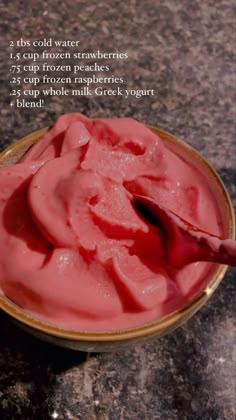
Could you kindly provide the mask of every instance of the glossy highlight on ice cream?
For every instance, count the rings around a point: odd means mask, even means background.
[[[160,138],[145,126],[134,120],[126,118],[101,120],[89,119],[80,114],[68,114],[59,118],[56,123],[25,155],[17,164],[0,170],[0,290],[10,299],[27,311],[49,322],[69,329],[99,331],[126,328],[156,319],[180,307],[190,299],[203,285],[211,264],[198,261],[180,268],[166,263],[165,244],[161,228],[149,222],[134,206],[133,194],[150,197],[198,228],[221,237],[222,229],[216,204],[207,182],[202,174],[164,146]]]

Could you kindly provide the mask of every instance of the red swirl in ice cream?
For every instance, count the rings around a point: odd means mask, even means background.
[[[128,118],[103,120],[89,119],[80,114],[68,114],[59,118],[56,123],[25,155],[17,164],[0,170],[0,287],[3,293],[18,305],[48,321],[63,327],[86,330],[108,330],[133,326],[160,317],[184,304],[202,284],[210,267],[209,263],[197,262],[178,269],[165,263],[162,235],[158,228],[147,221],[135,210],[132,200],[132,193],[146,195],[201,229],[217,235],[222,234],[217,208],[210,190],[202,174],[164,146],[159,137],[137,121]]]

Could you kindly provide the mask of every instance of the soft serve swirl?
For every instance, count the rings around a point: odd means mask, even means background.
[[[66,328],[89,330],[107,330],[130,327],[162,316],[182,305],[201,286],[211,265],[203,262],[195,263],[178,270],[163,263],[164,244],[157,228],[146,222],[135,210],[132,204],[132,193],[149,196],[195,225],[216,235],[221,233],[218,211],[207,183],[202,174],[164,146],[160,138],[145,126],[130,118],[110,119],[91,119],[76,113],[61,116],[52,128],[31,148],[17,164],[0,169],[0,288],[4,294],[21,307],[45,320]]]

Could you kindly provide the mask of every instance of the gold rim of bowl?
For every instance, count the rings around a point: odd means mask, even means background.
[[[139,326],[127,329],[97,332],[89,331],[78,331],[61,328],[41,320],[27,313],[4,296],[0,296],[0,308],[12,318],[28,330],[37,335],[37,333],[43,337],[47,336],[53,338],[63,339],[63,346],[66,342],[97,343],[104,344],[134,341],[142,338],[159,335],[169,332],[180,325],[202,307],[205,302],[209,299],[221,281],[228,267],[224,265],[217,264],[205,287],[186,305],[162,318]],[[152,131],[161,137],[166,146],[175,151],[183,158],[183,154],[194,159],[195,165],[200,164],[202,168],[218,189],[219,193],[224,202],[227,222],[228,226],[226,228],[228,237],[232,239],[235,237],[235,218],[232,204],[226,189],[222,181],[216,172],[206,159],[201,156],[197,151],[190,146],[173,135],[156,127],[148,126]],[[32,133],[6,148],[0,155],[0,167],[7,166],[18,160],[40,137],[47,132],[48,127]]]

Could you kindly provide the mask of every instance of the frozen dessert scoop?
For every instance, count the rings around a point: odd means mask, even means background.
[[[146,221],[154,226],[157,226],[162,235],[163,244],[165,251],[166,262],[172,266],[178,268],[197,261],[207,261],[236,266],[236,243],[234,240],[224,239],[204,231],[188,222],[173,212],[155,202],[154,200],[148,197],[134,194],[133,203],[138,212]]]
[[[101,331],[124,329],[158,319],[184,306],[203,288],[212,272],[212,261],[234,264],[235,249],[230,241],[221,241],[225,231],[220,209],[207,179],[199,167],[179,153],[166,146],[160,137],[147,127],[130,118],[95,119],[76,113],[61,116],[56,122],[25,154],[17,163],[0,169],[0,293],[22,308],[26,312],[56,326],[74,330]]]

